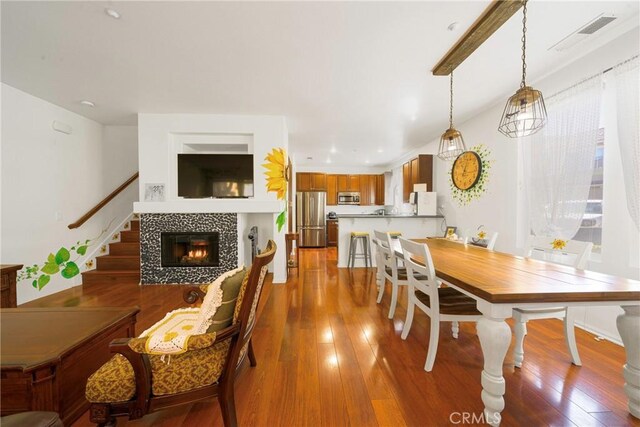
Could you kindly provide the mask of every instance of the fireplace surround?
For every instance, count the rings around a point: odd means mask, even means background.
[[[186,284],[209,283],[225,272],[238,267],[238,219],[236,213],[142,213],[140,219],[141,284]],[[207,255],[203,256],[203,250],[207,250]],[[165,244],[163,249],[163,239]]]

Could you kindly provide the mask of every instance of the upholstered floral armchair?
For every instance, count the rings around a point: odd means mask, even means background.
[[[171,312],[137,338],[114,340],[110,346],[111,351],[117,354],[94,373],[87,381],[86,396],[91,403],[90,412],[91,421],[101,426],[115,422],[115,417],[128,416],[130,420],[140,418],[146,414],[179,404],[186,404],[217,396],[220,404],[225,426],[237,426],[234,396],[234,381],[236,369],[248,354],[251,366],[255,366],[256,362],[251,343],[251,338],[256,319],[256,312],[268,266],[275,254],[276,244],[270,240],[265,250],[256,257],[249,272],[239,269],[228,272],[209,285],[201,286],[185,292],[185,299],[190,303],[196,302],[198,298],[204,298],[201,307],[179,309]]]

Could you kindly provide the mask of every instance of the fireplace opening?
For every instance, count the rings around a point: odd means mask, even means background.
[[[219,232],[189,232],[185,233],[163,232],[161,235],[161,265],[164,267],[215,267],[219,266]]]

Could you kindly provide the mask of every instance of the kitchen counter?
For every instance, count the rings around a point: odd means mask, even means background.
[[[365,232],[369,233],[370,239],[374,239],[374,230],[386,232],[397,232],[401,233],[403,237],[409,239],[413,238],[442,237],[444,233],[443,226],[443,215],[404,215],[400,214],[386,215],[356,214],[338,214],[338,225],[337,229],[338,233],[338,267],[347,267],[348,251],[351,232]],[[357,267],[364,267],[363,260],[357,259],[355,265]],[[375,251],[372,243],[372,262],[375,266]],[[358,244],[358,251],[362,249]]]
[[[339,214],[337,218],[373,218],[377,219],[394,218],[443,218],[443,215],[423,215],[389,214],[382,215],[370,214]]]

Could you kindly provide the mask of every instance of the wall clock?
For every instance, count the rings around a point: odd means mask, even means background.
[[[464,206],[481,197],[487,190],[487,186],[489,179],[489,172],[492,166],[491,153],[487,147],[483,144],[479,144],[470,148],[470,150],[463,153],[457,158],[450,171],[449,178],[452,199],[457,202],[459,206]]]
[[[473,188],[479,181],[482,174],[482,160],[479,154],[474,151],[465,151],[457,157],[452,166],[451,175],[452,181],[456,188],[463,191]]]

